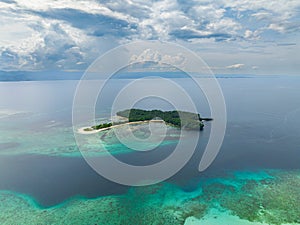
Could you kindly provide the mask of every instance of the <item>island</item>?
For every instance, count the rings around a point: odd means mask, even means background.
[[[93,133],[119,126],[126,124],[134,124],[143,123],[151,121],[156,122],[164,122],[169,125],[172,126],[184,129],[193,130],[203,130],[204,126],[203,121],[209,121],[213,118],[201,118],[200,114],[182,111],[178,111],[174,110],[172,111],[150,110],[137,109],[133,108],[134,109],[127,109],[116,113],[117,117],[122,119],[118,121],[113,123],[105,123],[79,129],[80,133]],[[180,117],[185,119],[181,121]]]

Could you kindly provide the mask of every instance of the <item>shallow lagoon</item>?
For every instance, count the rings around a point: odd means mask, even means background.
[[[228,126],[223,146],[220,153],[209,170],[199,174],[197,167],[209,134],[209,123],[202,133],[196,153],[187,165],[173,177],[162,184],[139,188],[130,188],[112,183],[99,176],[85,163],[76,147],[70,119],[73,93],[78,81],[0,83],[0,125],[0,175],[1,223],[6,224],[80,224],[84,222],[88,224],[147,224],[153,221],[154,224],[219,224],[230,221],[230,224],[272,224],[299,223],[299,175],[300,155],[299,106],[300,78],[283,77],[260,77],[219,79],[226,101],[228,113]],[[176,144],[176,140],[170,138],[149,157],[123,148],[117,145],[110,145],[112,153],[122,160],[132,163],[150,163],[167,156]],[[90,136],[87,141],[93,154],[99,136]],[[108,108],[100,107],[98,116],[100,121],[108,118]],[[204,106],[202,114],[209,113]]]

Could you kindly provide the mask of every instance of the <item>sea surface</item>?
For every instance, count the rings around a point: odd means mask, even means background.
[[[219,77],[218,81],[223,92],[227,111],[227,128],[223,144],[217,157],[209,168],[203,172],[198,172],[198,166],[210,134],[211,122],[206,122],[194,155],[184,168],[166,181],[151,186],[139,187],[130,187],[114,183],[98,175],[85,161],[76,144],[72,123],[72,107],[74,94],[79,80],[0,82],[0,224],[168,224],[253,224],[300,224],[300,76],[237,76]],[[168,127],[167,136],[160,146],[149,152],[136,152],[119,143],[112,131],[108,131],[86,136],[85,144],[91,157],[107,157],[99,147],[99,139],[117,159],[135,165],[148,165],[166,158],[176,147],[180,133],[175,127]],[[106,122],[110,119],[111,101],[119,89],[130,81],[126,79],[115,79],[106,90],[109,98],[98,103],[95,110],[98,122]],[[175,78],[175,80],[189,90],[193,101],[197,102],[197,108],[203,117],[210,117],[210,109],[204,95],[193,88],[185,78]],[[164,110],[173,110],[169,103],[156,99],[148,99],[137,104],[136,107],[147,109],[158,108]],[[146,147],[152,144],[145,142]]]

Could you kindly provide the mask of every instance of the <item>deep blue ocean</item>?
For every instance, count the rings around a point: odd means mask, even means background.
[[[85,161],[76,147],[72,126],[72,103],[78,80],[60,80],[58,81],[36,81],[0,82],[0,190],[11,195],[24,196],[40,208],[56,207],[71,199],[96,199],[100,197],[121,196],[121,199],[130,196],[133,202],[141,197],[133,197],[132,188],[114,183],[98,175]],[[234,173],[251,173],[261,175],[262,172],[275,171],[289,172],[300,170],[300,78],[296,76],[231,76],[218,77],[218,81],[223,92],[227,111],[227,128],[223,144],[217,157],[209,168],[205,171],[200,173],[197,168],[210,133],[210,122],[205,123],[205,129],[201,132],[198,146],[192,158],[182,170],[163,183],[172,187],[163,187],[164,193],[172,192],[174,186],[185,193],[196,193],[199,188],[199,183],[215,179],[227,179]],[[176,143],[171,142],[160,147],[153,153],[140,153],[116,150],[116,158],[134,164],[148,164],[162,159],[172,152]],[[110,108],[109,103],[103,102],[97,105],[96,112],[97,118],[104,121],[109,118]],[[204,96],[192,90],[193,100],[203,102],[203,107],[199,107],[200,115],[209,116],[210,111]],[[117,79],[111,84],[111,91],[116,91],[129,80]],[[141,102],[138,107],[150,109],[155,107],[155,101],[150,105],[151,99],[146,102]],[[159,107],[166,110],[172,108],[167,104],[163,104]],[[184,78],[177,78],[184,85],[188,88],[188,83],[184,84]],[[166,202],[170,202],[173,198],[168,195]],[[33,216],[29,223],[35,224]],[[44,224],[56,224],[52,221]],[[247,216],[242,218],[251,220]]]

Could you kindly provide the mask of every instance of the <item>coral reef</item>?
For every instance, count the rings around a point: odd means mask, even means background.
[[[259,172],[231,172],[227,177],[217,178],[208,178],[200,182],[197,188],[189,192],[184,191],[178,186],[166,183],[143,187],[131,188],[126,194],[88,199],[81,197],[76,197],[53,207],[45,208],[39,205],[30,196],[4,191],[0,191],[0,224],[103,224],[107,225],[114,224],[155,224],[174,225],[191,224],[204,224],[209,219],[221,224],[227,219],[234,219],[235,224],[270,224],[274,225],[289,224],[300,224],[300,171],[286,171],[278,170]],[[217,212],[208,218],[212,209]]]

